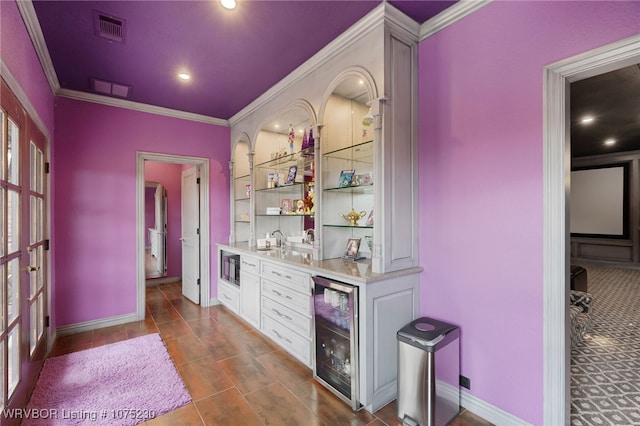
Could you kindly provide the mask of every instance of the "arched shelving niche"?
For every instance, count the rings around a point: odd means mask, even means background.
[[[373,219],[375,196],[374,176],[377,174],[374,168],[374,140],[379,134],[379,120],[374,116],[378,114],[378,107],[372,102],[377,96],[375,81],[365,69],[353,66],[336,76],[325,93],[320,111],[322,123],[320,138],[322,180],[319,186],[322,190],[319,238],[322,242],[322,258],[335,258],[344,255],[347,242],[355,238],[360,244],[359,257],[373,259],[374,224]],[[346,218],[350,213],[361,217],[354,221]]]
[[[252,209],[251,204],[251,183],[252,155],[250,152],[250,139],[246,133],[242,133],[237,139],[233,145],[232,150],[232,159],[230,165],[232,179],[231,182],[231,205],[233,206],[232,213],[231,234],[229,240],[231,242],[247,242],[251,240],[251,213]]]
[[[316,115],[311,105],[306,100],[298,100],[262,122],[255,137],[253,179],[255,191],[254,210],[256,238],[262,238],[279,230],[283,235],[278,237],[286,238],[291,237],[300,238],[305,231],[315,227],[315,210],[313,204],[315,180],[315,150],[309,137],[311,132],[317,136]]]

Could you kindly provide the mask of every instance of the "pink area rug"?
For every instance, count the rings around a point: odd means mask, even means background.
[[[192,401],[159,335],[152,334],[116,343],[52,358],[46,360],[25,413],[29,418],[23,421],[22,425],[133,425],[168,412]]]

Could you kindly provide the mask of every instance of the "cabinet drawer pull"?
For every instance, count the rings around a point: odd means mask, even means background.
[[[277,315],[290,321],[293,321],[292,318],[279,312],[277,309],[273,308],[272,307],[273,313],[274,311]]]
[[[272,270],[271,273],[281,278],[284,276],[280,273]],[[285,274],[284,277],[285,278],[289,280],[291,280],[293,279],[291,275]]]
[[[225,294],[223,294],[223,297],[228,300],[231,301],[232,299],[228,296]]]
[[[276,331],[277,330],[272,329],[272,331],[278,338],[283,339],[289,343],[290,344],[292,344],[292,341],[290,339],[286,338],[285,338]]]
[[[272,293],[273,293],[280,297],[283,297],[289,300],[293,300],[291,296],[286,294],[284,295],[278,291],[274,289],[271,289]]]

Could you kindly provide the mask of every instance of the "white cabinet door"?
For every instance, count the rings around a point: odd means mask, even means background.
[[[259,276],[241,270],[240,289],[240,316],[256,328],[260,329],[260,307],[261,301],[260,280]]]
[[[239,293],[238,288],[227,283],[222,281],[218,281],[218,297],[221,303],[225,306],[232,311],[237,314],[239,310]]]

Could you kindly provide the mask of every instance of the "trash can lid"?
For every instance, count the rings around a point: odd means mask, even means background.
[[[427,317],[423,317],[417,319],[406,325],[397,332],[398,339],[404,342],[428,351],[430,351],[448,335],[455,332],[457,338],[459,328],[457,326]]]

